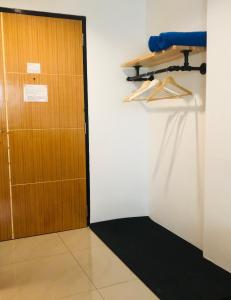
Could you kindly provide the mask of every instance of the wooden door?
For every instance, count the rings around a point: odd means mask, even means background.
[[[5,89],[7,108],[7,113],[9,144],[9,155],[11,175],[12,210],[14,233],[15,238],[84,227],[87,223],[85,135],[84,102],[83,52],[82,41],[82,21],[75,20],[17,14],[3,13],[2,29],[4,49],[3,53],[6,80]],[[48,100],[26,102],[25,89],[29,84],[40,89],[42,85],[48,91]],[[33,71],[27,70],[29,66],[36,67]],[[40,71],[34,70],[40,66]]]
[[[11,209],[10,194],[9,175],[8,171],[9,171],[8,163],[7,146],[6,122],[5,100],[4,93],[4,78],[3,63],[2,56],[0,56],[0,240],[6,240],[11,239],[12,234],[11,217]],[[0,50],[2,53],[2,39],[0,35]]]

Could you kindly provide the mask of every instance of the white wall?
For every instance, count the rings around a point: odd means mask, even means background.
[[[194,96],[184,100],[167,100],[146,105],[145,107],[149,116],[149,122],[150,176],[151,193],[150,208],[150,213],[153,220],[200,248],[202,248],[203,224],[203,142],[204,120],[205,84],[205,77],[198,73],[178,73],[170,74],[181,84],[194,92]],[[202,30],[206,29],[206,0],[178,0],[170,1],[154,0],[147,0],[147,29],[148,35],[157,34],[166,31],[189,31]],[[205,55],[198,54],[190,59],[191,65],[200,65],[205,59]],[[173,64],[183,63],[183,59],[175,62]]]
[[[229,89],[228,48],[231,44],[230,32],[231,23],[230,18],[231,4],[229,0],[208,0],[208,49],[206,145],[206,156],[204,156],[205,78],[197,73],[174,74],[174,78],[183,85],[194,91],[195,96],[187,100],[167,101],[144,105],[138,103],[122,104],[122,98],[131,91],[133,84],[125,82],[125,76],[119,66],[124,61],[148,51],[147,46],[147,37],[152,34],[158,34],[163,31],[185,31],[206,29],[206,0],[176,0],[172,1],[152,0],[120,0],[116,1],[100,0],[58,0],[54,1],[42,0],[38,1],[22,0],[0,0],[0,6],[81,15],[87,15],[88,70],[90,138],[91,207],[91,222],[130,216],[148,215],[149,208],[152,219],[193,244],[203,249],[206,257],[231,272],[231,188],[229,177],[231,177],[231,145]],[[191,58],[191,64],[197,65],[205,60],[205,55],[197,55]],[[204,159],[206,162],[205,206],[204,203]],[[145,4],[147,4],[147,16],[145,12]],[[219,47],[221,43],[228,47]],[[151,202],[148,209],[148,198]]]
[[[231,4],[230,0],[208,0],[208,64],[207,87],[206,138],[206,166],[205,170],[206,174],[205,197],[204,256],[231,272],[231,170],[231,113],[230,90],[230,71],[229,50],[231,46],[231,37],[230,33],[231,23]]]
[[[148,162],[146,153],[148,137],[147,132],[147,115],[138,105],[134,104],[127,105],[122,103],[123,97],[130,92],[131,85],[126,83],[124,75],[120,67],[121,63],[135,56],[145,52],[145,0],[119,0],[115,1],[101,0],[57,0],[53,1],[43,0],[36,1],[26,0],[7,0],[0,2],[0,6],[19,8],[23,9],[82,15],[87,17],[88,70],[89,100],[90,142],[91,203],[91,222],[115,218],[144,215],[148,215],[148,199],[147,170]]]

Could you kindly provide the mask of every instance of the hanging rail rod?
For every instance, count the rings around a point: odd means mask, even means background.
[[[183,53],[184,57],[184,65],[178,66],[180,65],[175,65],[165,68],[140,74],[140,68],[143,66],[134,66],[134,67],[136,71],[136,75],[127,77],[127,81],[150,81],[154,79],[154,75],[166,72],[181,71],[199,71],[202,75],[206,74],[206,63],[203,63],[199,66],[198,67],[192,66],[189,65],[189,53],[193,50],[182,50],[181,52]]]

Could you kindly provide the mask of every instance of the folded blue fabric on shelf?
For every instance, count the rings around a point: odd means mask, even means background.
[[[168,32],[162,33],[158,36],[151,36],[149,40],[149,49],[153,52],[164,50],[174,45],[191,46],[198,46],[205,47],[207,42],[207,32],[205,31],[201,31],[197,32]]]

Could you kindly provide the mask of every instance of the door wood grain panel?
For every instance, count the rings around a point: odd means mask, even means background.
[[[13,203],[14,209],[15,238],[21,237],[37,235],[45,233],[55,232],[62,231],[62,213],[61,192],[60,183],[49,183],[43,184],[36,184],[17,186],[12,188]]]
[[[12,235],[11,220],[10,195],[9,184],[8,162],[7,149],[7,145],[6,124],[6,120],[4,86],[3,58],[2,51],[2,34],[0,30],[0,241],[5,240],[11,239]],[[2,15],[0,15],[0,20],[1,22]]]
[[[69,179],[84,178],[86,177],[85,164],[85,137],[83,129],[56,129],[52,130],[32,130],[16,131],[10,132],[11,165],[12,183],[13,185],[52,181]]]
[[[46,17],[36,17],[27,15],[17,14],[4,13],[4,24],[5,44],[6,62],[7,72],[26,73],[26,65],[28,62],[41,63],[42,74],[62,74],[83,75],[82,33],[82,22],[74,20],[58,19]]]
[[[51,128],[84,128],[84,101],[83,80],[83,76],[44,75],[34,74],[7,74],[8,106],[9,130],[18,129],[28,129]],[[23,97],[23,88],[25,84],[39,84],[48,86],[48,102],[41,103],[29,102],[24,102]]]
[[[81,178],[86,178],[86,168],[85,164],[86,160],[85,151],[85,131],[82,129],[77,130],[73,129],[68,130],[62,129],[60,130],[61,144],[61,167],[62,179]]]
[[[73,180],[69,181],[36,184],[16,186],[12,189],[13,196],[15,233],[15,237],[17,238],[36,235],[46,233],[55,232],[72,229],[86,227],[86,203],[85,199],[86,197],[85,180]]]
[[[0,241],[5,240],[11,239],[12,235],[11,226],[11,215],[10,204],[9,183],[8,164],[7,155],[7,151],[6,134],[4,133],[0,133]]]
[[[78,179],[80,180],[68,181],[63,181],[61,185],[61,191],[63,207],[63,230],[69,230],[77,228],[82,228],[87,226],[86,222],[87,214],[87,208],[85,198],[86,200],[86,179]]]

